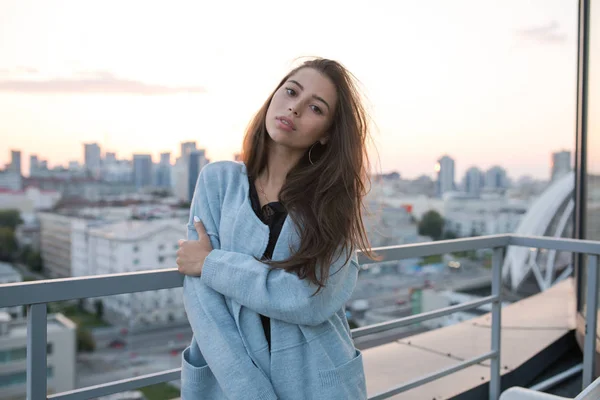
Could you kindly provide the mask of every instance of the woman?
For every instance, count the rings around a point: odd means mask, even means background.
[[[367,126],[366,114],[351,76],[341,64],[327,59],[317,59],[306,62],[289,73],[267,100],[249,125],[243,145],[243,163],[217,162],[207,165],[199,175],[191,208],[187,241],[180,241],[177,264],[184,275],[184,304],[194,335],[191,345],[182,352],[182,399],[366,399],[365,380],[361,353],[354,347],[344,308],[355,286],[359,270],[355,250],[360,248],[372,257],[361,216],[362,202],[368,177],[366,152]]]

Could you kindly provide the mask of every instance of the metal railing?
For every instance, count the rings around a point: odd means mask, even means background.
[[[507,246],[517,246],[565,251],[587,255],[587,303],[583,369],[583,387],[589,385],[593,380],[598,298],[598,277],[600,242],[510,235],[491,236],[376,248],[376,253],[382,256],[382,260],[372,261],[361,255],[360,264],[366,264],[482,249],[493,249],[492,262],[492,286],[491,295],[477,300],[433,311],[352,330],[353,339],[440,317],[461,311],[476,308],[492,302],[492,323],[491,348],[489,352],[375,395],[370,400],[384,399],[419,386],[490,359],[491,377],[489,388],[489,399],[497,400],[500,394],[501,314],[501,292],[503,256]],[[117,274],[0,285],[0,308],[22,305],[28,305],[27,396],[30,400],[47,399],[74,400],[91,398],[139,388],[158,383],[180,379],[180,368],[73,390],[47,396],[46,368],[47,364],[46,343],[47,303],[61,301],[181,287],[184,277],[175,269],[169,269]]]

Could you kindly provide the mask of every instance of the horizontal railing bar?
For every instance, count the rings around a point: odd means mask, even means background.
[[[415,258],[448,253],[453,252],[467,251],[487,248],[504,247],[509,243],[509,235],[492,235],[483,237],[455,239],[431,242],[372,248],[372,251],[381,256],[382,260],[372,260],[364,256],[362,252],[358,252],[359,260],[359,264],[363,265],[389,261],[395,261],[410,258]]]
[[[509,235],[509,245],[525,247],[551,249],[553,250],[566,251],[577,253],[600,255],[600,241],[595,241],[563,238],[531,237],[515,235]]]
[[[1,294],[0,298],[0,308],[16,306],[113,295],[181,287],[183,282],[183,276],[174,268],[169,269],[142,271],[107,275],[91,276],[5,284],[0,285]],[[572,239],[558,239],[535,237],[527,237],[512,235],[496,235],[484,237],[457,239],[434,242],[373,248],[373,251],[382,256],[382,261],[372,261],[359,252],[359,260],[361,264],[367,264],[462,251],[466,251],[484,248],[494,248],[509,245],[546,248],[592,254],[600,254],[600,242],[578,240]]]
[[[412,381],[392,389],[369,398],[369,400],[380,400],[388,398],[399,393],[404,392],[417,387],[464,369],[470,366],[494,357],[498,356],[498,351],[492,351],[445,369],[436,372],[419,379]]]
[[[108,383],[82,388],[60,393],[49,395],[46,399],[57,400],[82,400],[104,396],[130,390],[141,388],[147,386],[176,380],[180,379],[181,372],[181,368],[177,368],[161,372],[115,381]]]
[[[81,277],[14,283],[0,285],[1,296],[0,297],[0,308],[31,304],[44,303],[85,298],[89,298],[172,288],[183,286],[183,276],[175,267],[170,269],[141,271],[107,275],[96,275]]]
[[[549,389],[571,378],[576,375],[580,374],[583,370],[583,363],[580,363],[562,372],[532,386],[529,389],[541,392],[547,391]]]
[[[500,300],[499,296],[489,296],[479,299],[440,309],[394,320],[371,325],[359,328],[354,328],[352,331],[352,335],[353,339],[372,334],[382,332],[396,328],[420,322],[451,314],[457,312],[476,308],[489,303]]]

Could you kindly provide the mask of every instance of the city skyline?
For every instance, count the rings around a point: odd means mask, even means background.
[[[471,165],[485,169],[502,164],[513,177],[527,175],[548,180],[550,154],[563,149],[573,152],[575,124],[576,41],[577,3],[537,0],[525,4],[515,0],[492,5],[472,0],[449,3],[441,1],[430,4],[396,4],[328,3],[297,9],[290,5],[264,2],[264,10],[251,21],[245,19],[257,5],[229,2],[214,4],[177,3],[166,8],[144,4],[143,18],[138,16],[138,4],[103,3],[97,7],[64,0],[60,7],[26,1],[10,1],[0,4],[0,108],[2,147],[23,150],[23,168],[28,171],[29,155],[36,154],[48,159],[50,166],[76,160],[82,163],[81,142],[98,142],[105,151],[116,152],[119,158],[132,158],[132,153],[151,154],[155,160],[166,150],[176,155],[178,143],[195,139],[213,161],[231,159],[239,151],[247,123],[283,75],[304,55],[319,55],[340,60],[358,77],[368,98],[368,107],[375,122],[373,133],[377,153],[371,152],[376,172],[397,171],[409,179],[425,174],[433,177],[436,159],[445,152],[457,160],[456,174],[461,177]],[[267,44],[263,39],[275,29],[285,30],[285,35],[272,35]],[[178,14],[176,23],[161,22],[169,14]],[[343,6],[346,19],[330,18]],[[9,162],[9,151],[0,154],[0,165]],[[132,33],[130,23],[135,16],[137,29]],[[248,33],[230,38],[229,31]],[[154,29],[158,21],[164,29]]]
[[[29,156],[35,158],[36,170],[41,167],[40,163],[44,163],[43,167],[50,171],[54,168],[60,168],[67,170],[97,171],[116,162],[128,162],[133,169],[136,163],[136,157],[148,158],[152,166],[161,168],[161,166],[176,167],[176,161],[189,153],[183,148],[193,145],[192,152],[200,153],[204,158],[208,153],[207,149],[196,148],[197,142],[193,141],[180,142],[178,149],[178,153],[160,152],[158,157],[145,153],[132,153],[131,158],[121,157],[115,152],[103,151],[102,146],[97,143],[83,143],[83,161],[75,160],[68,161],[64,164],[58,164],[54,166],[48,165],[42,154],[30,154]],[[433,181],[440,182],[440,171],[445,170],[446,176],[444,180],[450,180],[443,191],[453,190],[465,183],[463,179],[468,179],[470,174],[475,170],[483,174],[482,179],[489,173],[501,168],[506,178],[516,181],[523,178],[531,178],[543,181],[549,181],[554,179],[554,174],[558,171],[562,171],[573,168],[571,157],[571,151],[562,149],[551,153],[548,167],[550,171],[548,179],[527,175],[512,175],[503,165],[495,164],[488,168],[483,168],[477,165],[472,165],[460,174],[455,171],[455,165],[461,162],[447,154],[440,155],[431,174],[424,173],[414,177],[406,177],[398,170],[384,171],[381,175],[399,174],[402,179],[415,180],[427,175]],[[5,169],[15,169],[14,162],[21,166],[24,152],[19,149],[11,149],[9,161],[5,165]],[[85,162],[90,148],[96,149],[93,158],[93,165]],[[31,176],[32,170],[19,167],[23,176]],[[229,160],[234,161],[239,161],[239,154],[235,152]],[[449,163],[451,171],[444,168],[444,160]],[[373,175],[379,175],[376,171]]]

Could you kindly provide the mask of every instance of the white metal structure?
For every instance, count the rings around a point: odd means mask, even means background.
[[[570,173],[553,182],[531,206],[515,232],[516,235],[544,236],[556,238],[563,237],[572,218],[574,207],[573,193],[575,185],[574,174]],[[557,257],[557,250],[542,251],[538,249],[509,246],[503,266],[503,279],[510,285],[511,289],[516,291],[532,272],[540,290],[544,290],[571,274],[572,270],[570,255],[562,253],[562,257]],[[555,273],[558,262],[562,263],[566,268],[557,278]]]
[[[507,390],[501,395],[500,400],[596,400],[600,399],[600,378],[598,378],[575,398],[573,399],[553,395],[529,389],[514,387]]]

